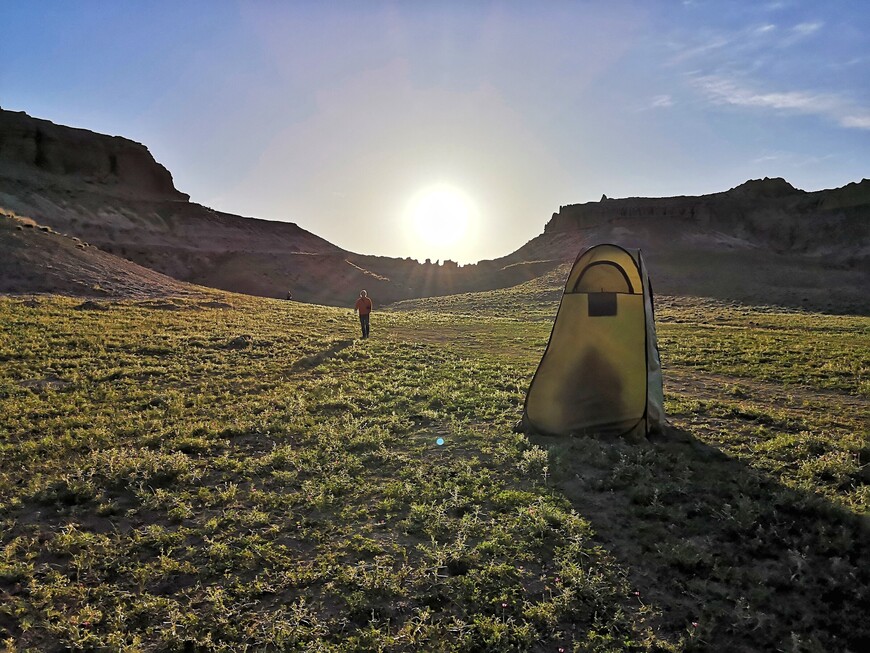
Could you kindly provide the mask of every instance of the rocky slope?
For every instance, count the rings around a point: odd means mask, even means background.
[[[35,224],[31,219],[0,211],[0,293],[20,294],[51,293],[85,297],[146,298],[173,296],[205,296],[214,293],[208,289],[185,283],[105,252],[78,238],[58,233],[48,226]]]
[[[793,187],[782,179],[766,179],[749,181],[726,192],[694,197],[606,199],[596,202],[561,207],[546,225],[543,233],[509,256],[508,260],[572,259],[581,248],[601,241],[642,248],[657,290],[666,294],[706,296],[762,304],[777,304],[840,312],[870,313],[866,290],[870,285],[870,179],[835,189],[808,193]]]
[[[545,233],[565,233],[622,228],[654,239],[657,231],[665,231],[667,241],[674,232],[697,247],[729,248],[762,248],[773,253],[813,257],[837,264],[853,265],[870,259],[870,182],[866,179],[837,189],[811,192],[796,189],[781,178],[752,180],[725,192],[696,197],[604,199],[599,202],[561,207],[545,227]]]
[[[183,281],[221,289],[284,298],[289,290],[297,300],[351,306],[359,289],[365,287],[380,304],[410,298],[509,287],[544,274],[573,259],[582,248],[602,241],[643,248],[658,292],[670,294],[706,296],[765,304],[779,304],[831,311],[870,313],[866,290],[870,282],[870,180],[831,190],[804,193],[781,179],[753,180],[725,192],[695,197],[609,199],[561,207],[544,227],[544,233],[505,257],[468,266],[421,264],[411,260],[369,256],[348,252],[291,223],[265,221],[219,212],[192,202],[174,187],[171,175],[140,143],[67,127],[0,109],[0,209],[30,218],[58,232],[75,236],[110,254]]]
[[[543,269],[541,265],[508,266],[486,263],[466,268],[421,264],[411,260],[359,255],[342,249],[292,223],[264,221],[216,211],[189,201],[188,196],[175,189],[170,173],[154,159],[144,146],[126,139],[57,125],[19,113],[0,110],[0,208],[28,217],[59,232],[71,234],[110,253],[181,280],[222,289],[265,296],[285,297],[289,290],[297,300],[333,304],[352,304],[360,288],[367,288],[381,304],[405,298],[489,287],[501,287],[527,280]]]

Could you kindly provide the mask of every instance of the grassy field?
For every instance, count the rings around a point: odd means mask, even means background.
[[[81,300],[0,298],[0,645],[8,650],[215,651],[861,651],[870,649],[870,526],[870,380],[870,319],[751,308],[696,299],[660,298],[657,308],[671,438],[642,446],[580,438],[568,441],[512,434],[527,387],[548,339],[559,295],[559,274],[514,289],[412,302],[373,314],[371,340],[357,340],[358,323],[352,311],[230,295],[218,301],[103,302],[100,310],[80,309]]]

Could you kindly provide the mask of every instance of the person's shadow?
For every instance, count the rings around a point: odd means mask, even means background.
[[[552,482],[594,528],[597,542],[612,553],[626,569],[638,602],[660,611],[651,623],[658,634],[674,641],[685,635],[690,649],[717,651],[870,651],[870,521],[809,492],[793,489],[696,438],[690,430],[672,429],[649,443],[637,445],[614,439],[529,436],[530,441],[549,450]]]

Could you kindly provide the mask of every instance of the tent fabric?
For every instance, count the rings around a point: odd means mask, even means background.
[[[616,245],[602,244],[587,249],[578,256],[569,274],[547,348],[529,388],[525,401],[523,424],[526,430],[552,435],[591,434],[643,437],[651,431],[663,429],[665,423],[661,367],[655,331],[652,289],[640,250],[628,250]]]

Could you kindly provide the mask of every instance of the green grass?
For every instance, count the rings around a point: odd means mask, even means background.
[[[870,639],[862,607],[869,600],[867,383],[869,319],[787,313],[668,298],[658,307],[668,409],[683,440],[639,447],[617,442],[531,440],[511,432],[555,314],[554,278],[513,289],[409,303],[373,315],[371,340],[356,340],[358,323],[352,311],[230,295],[231,309],[209,309],[194,300],[176,300],[181,310],[158,310],[133,301],[109,304],[109,311],[78,311],[76,299],[49,298],[32,308],[11,297],[0,300],[0,638],[8,650],[234,651],[239,650],[535,651],[860,650]],[[530,297],[526,311],[516,309],[524,291]]]

